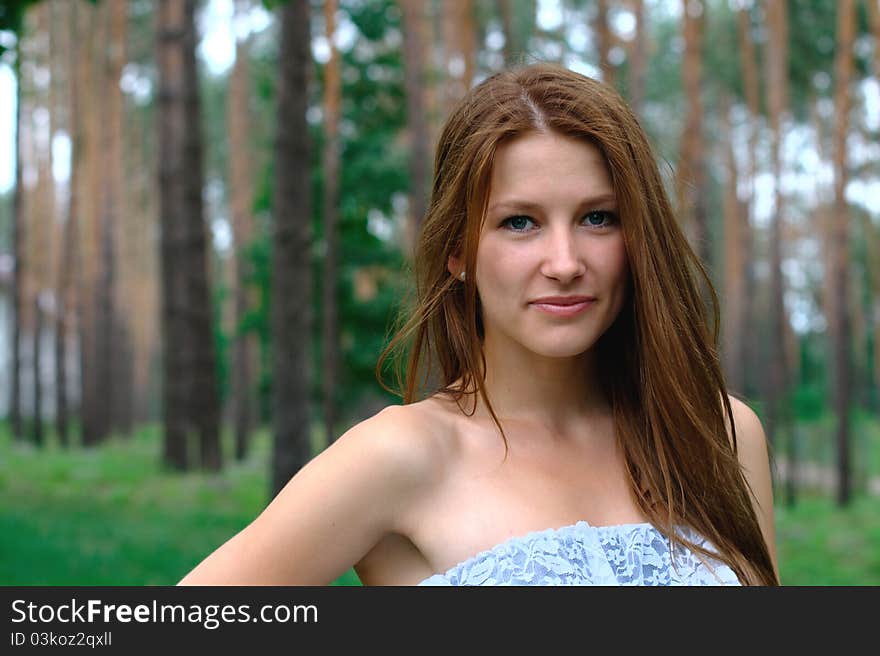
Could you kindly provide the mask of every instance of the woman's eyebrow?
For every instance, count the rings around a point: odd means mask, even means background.
[[[540,210],[542,204],[522,199],[506,199],[492,204],[487,210],[490,212],[500,209],[531,211]],[[616,203],[616,196],[612,193],[609,193],[585,198],[578,203],[578,207],[598,205],[609,203]]]

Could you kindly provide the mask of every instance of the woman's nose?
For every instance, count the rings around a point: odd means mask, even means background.
[[[544,257],[543,274],[563,282],[568,282],[582,275],[586,268],[582,256],[578,251],[576,236],[570,230],[558,230],[547,241]]]

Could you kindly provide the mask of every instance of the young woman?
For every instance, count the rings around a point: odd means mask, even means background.
[[[449,118],[438,144],[432,197],[415,254],[417,305],[378,363],[401,347],[409,347],[409,361],[401,381],[404,405],[389,407],[352,428],[302,469],[250,525],[226,542],[184,578],[182,584],[328,584],[353,565],[364,585],[575,584],[777,584],[771,484],[765,436],[756,414],[726,392],[717,352],[718,303],[709,279],[678,226],[644,132],[622,99],[609,87],[560,67],[542,64],[499,73],[472,89]],[[710,331],[699,280],[713,303],[714,332]]]

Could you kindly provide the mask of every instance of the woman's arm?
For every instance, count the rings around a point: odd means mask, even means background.
[[[391,406],[352,428],[300,470],[255,520],[212,553],[180,581],[177,585],[328,585],[361,559],[387,533],[395,531],[413,499],[417,498],[430,480],[431,457],[414,424],[401,406]]]
[[[751,490],[753,504],[777,577],[779,576],[776,551],[772,481],[771,477],[766,436],[759,418],[749,406],[733,396],[728,396],[733,414],[736,430],[738,457]]]

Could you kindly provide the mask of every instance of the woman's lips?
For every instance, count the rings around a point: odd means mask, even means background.
[[[531,303],[532,306],[541,311],[555,316],[568,317],[579,314],[595,303],[595,300],[585,300],[587,301],[578,302],[571,304],[566,304],[546,302],[535,302]]]

